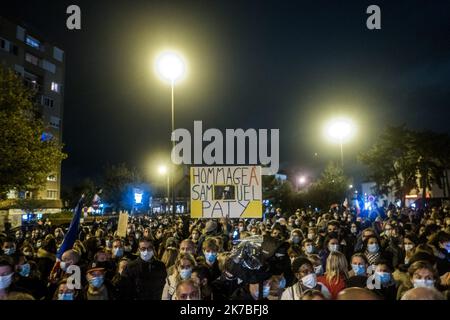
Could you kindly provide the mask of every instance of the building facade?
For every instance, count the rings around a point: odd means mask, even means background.
[[[62,128],[64,93],[65,61],[64,51],[49,42],[43,37],[24,24],[13,22],[4,18],[0,17],[0,64],[13,70],[22,76],[25,85],[37,91],[36,99],[45,127],[42,139],[48,139],[52,138],[61,143],[62,139]],[[35,194],[28,192],[24,195],[20,195],[13,191],[8,194],[8,198],[13,199],[19,197],[47,200],[52,200],[56,203],[60,203],[61,187],[61,164],[57,170],[47,177],[46,185]]]

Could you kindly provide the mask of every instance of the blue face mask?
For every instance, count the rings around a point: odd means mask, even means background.
[[[268,297],[270,293],[270,288],[272,287],[268,286],[264,286],[263,289],[263,298],[267,298]]]
[[[209,264],[213,264],[216,260],[217,256],[217,253],[210,252],[206,252],[205,255],[205,257],[207,261]]]
[[[286,280],[283,276],[283,279],[282,277],[279,283],[279,287],[280,289],[284,289],[286,286]]]
[[[375,274],[381,284],[386,284],[390,282],[391,277],[390,273],[384,272],[376,272]]]
[[[73,293],[62,293],[58,294],[58,300],[74,300],[74,296]]]
[[[123,249],[121,248],[115,248],[117,249],[113,249],[113,253],[115,257],[122,257],[123,255]]]
[[[27,263],[22,265],[21,266],[19,274],[23,277],[28,277],[30,273],[31,269],[30,264]]]
[[[351,267],[352,265],[352,270],[353,270],[356,276],[361,276],[365,275],[366,272],[365,267],[366,266],[362,265],[352,264]]]
[[[15,252],[15,248],[13,247],[11,248],[9,248],[4,250],[4,254],[9,256],[10,255],[14,254]]]
[[[93,277],[93,278],[89,280],[89,282],[93,287],[97,288],[101,287],[104,281],[104,279],[101,275],[100,277]]]
[[[374,243],[375,244],[369,244],[367,245],[367,249],[369,253],[377,253],[379,251],[379,247],[378,244]]]
[[[189,279],[191,276],[192,272],[192,268],[187,268],[189,269],[181,269],[179,273],[180,273],[180,276],[182,280]]]

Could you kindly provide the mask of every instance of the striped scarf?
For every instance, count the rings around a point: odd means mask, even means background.
[[[369,265],[373,265],[378,260],[380,256],[380,252],[379,251],[375,253],[371,253],[366,250],[365,255],[369,263]]]

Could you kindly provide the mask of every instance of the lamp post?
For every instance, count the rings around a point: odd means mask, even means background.
[[[344,158],[343,143],[350,138],[354,130],[353,123],[349,119],[340,118],[332,120],[327,126],[326,129],[327,136],[331,139],[339,143],[340,147],[340,152],[341,166],[344,170]]]
[[[171,137],[175,129],[174,108],[174,86],[176,81],[180,80],[185,73],[185,66],[183,60],[177,53],[173,52],[163,52],[158,58],[156,62],[156,68],[159,74],[162,78],[170,83],[171,87]],[[175,186],[174,180],[175,172],[175,168],[172,163],[170,172],[171,174],[172,203],[172,214],[175,215],[176,211]],[[172,138],[172,150],[175,146],[175,142]]]
[[[167,176],[167,196],[168,202],[169,204],[170,194],[170,186],[168,170],[166,166],[164,165],[160,165],[158,169],[158,173],[163,176]],[[167,212],[167,207],[166,209],[166,214]]]

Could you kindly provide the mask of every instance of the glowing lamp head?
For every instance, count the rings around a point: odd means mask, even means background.
[[[162,78],[171,82],[174,82],[180,79],[184,75],[185,71],[185,65],[183,59],[177,54],[173,52],[163,52],[158,58],[156,62],[156,68],[159,74]]]
[[[167,167],[162,165],[163,166],[159,166],[158,170],[159,174],[164,175],[167,173]]]
[[[298,180],[299,184],[301,184],[302,185],[306,183],[306,177],[305,176],[301,176],[301,178],[300,176]]]
[[[354,131],[354,126],[352,122],[350,120],[346,119],[335,119],[328,124],[326,128],[326,133],[328,137],[329,138],[338,142],[342,142],[350,138]]]

